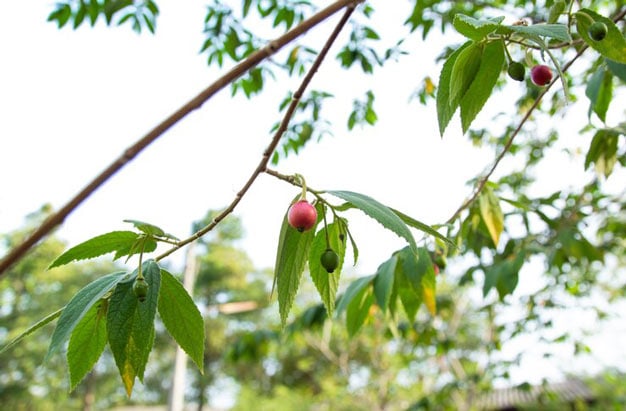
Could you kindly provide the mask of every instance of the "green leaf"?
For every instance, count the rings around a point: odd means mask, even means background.
[[[437,238],[454,248],[457,248],[456,244],[451,240],[441,234],[432,227],[413,218],[395,209],[390,208],[394,213],[400,217],[405,224]]]
[[[58,350],[61,346],[67,340],[74,329],[83,317],[91,308],[95,304],[121,281],[126,277],[126,273],[122,272],[117,272],[101,277],[90,283],[82,289],[74,296],[63,310],[60,316],[59,320],[51,338],[50,346],[46,355],[46,360]]]
[[[381,309],[383,313],[387,311],[394,284],[394,280],[396,267],[398,260],[395,255],[383,263],[378,269],[373,282],[375,299],[378,305]]]
[[[0,355],[17,344],[26,337],[58,318],[63,312],[64,308],[62,308],[45,317],[34,324],[14,338],[8,343],[0,348]]]
[[[357,295],[366,287],[368,287],[373,281],[376,275],[371,275],[369,276],[361,277],[351,283],[346,290],[340,299],[337,306],[336,311],[337,315],[341,314],[345,310],[355,297]]]
[[[614,166],[617,161],[617,154],[619,133],[614,130],[608,129],[602,129],[597,131],[592,140],[585,160],[585,170],[589,167],[591,163],[595,163],[595,169],[597,173],[603,175],[607,178],[612,173]]]
[[[328,191],[328,193],[344,200],[350,203],[380,223],[386,228],[395,233],[406,240],[413,249],[417,251],[417,246],[411,232],[405,223],[391,209],[368,196],[350,191]]]
[[[579,34],[587,44],[606,58],[619,63],[626,63],[626,40],[620,30],[611,19],[605,17],[589,9],[584,8],[575,13],[577,30]],[[600,41],[596,41],[590,38],[588,33],[589,27],[595,22],[601,22],[605,24],[608,30],[605,38]]]
[[[341,229],[340,223],[334,222],[319,231],[313,240],[310,250],[309,257],[309,270],[313,281],[318,291],[330,318],[333,314],[341,271],[345,257],[346,245],[346,240],[344,235],[343,241],[340,239]],[[320,258],[323,252],[327,249],[326,238],[326,233],[328,233],[328,239],[330,246],[339,256],[339,264],[336,270],[332,273],[328,273],[325,268],[321,265]]]
[[[73,330],[68,344],[67,359],[70,377],[70,391],[73,391],[86,375],[93,367],[103,352],[107,342],[106,321],[106,315],[108,307],[108,301],[103,299],[98,304],[94,304]]]
[[[468,38],[475,41],[480,41],[487,37],[487,35],[495,31],[500,25],[500,24],[504,19],[504,17],[500,17],[486,20],[479,20],[469,16],[461,14],[456,14],[453,21],[453,25],[458,32]]]
[[[626,83],[626,64],[619,63],[609,59],[606,59],[606,62],[607,66],[612,73],[623,82]]]
[[[489,186],[485,186],[482,191],[479,197],[479,203],[481,216],[495,246],[497,247],[499,239],[504,227],[504,218],[498,199]]]
[[[94,237],[69,249],[52,262],[48,269],[64,265],[74,261],[89,259],[104,255],[110,253],[115,252],[119,253],[123,250],[130,250],[132,246],[139,238],[139,234],[131,231],[114,231]]]
[[[461,52],[474,43],[472,41],[468,41],[451,54],[445,62],[440,73],[436,99],[438,120],[440,135],[443,136],[444,132],[458,107],[460,100],[453,100],[451,97],[451,92],[450,87],[452,70],[457,59]]]
[[[481,65],[483,50],[483,44],[474,42],[462,51],[456,60],[452,69],[450,80],[450,99],[453,101],[459,101],[464,97],[470,86],[473,83]]]
[[[471,84],[461,99],[460,104],[462,127],[463,133],[467,132],[471,124],[490,96],[501,72],[505,59],[505,55],[504,46],[502,41],[495,41],[487,44],[484,48],[480,61],[480,65]]]
[[[144,233],[150,235],[148,236],[160,237],[173,240],[178,241],[179,239],[173,235],[165,232],[159,227],[149,223],[143,222],[138,220],[128,219],[123,220],[123,221],[134,225],[136,229]]]
[[[422,276],[417,274],[417,260],[416,256],[408,246],[397,253],[399,261],[396,265],[394,285],[396,289],[401,302],[408,317],[412,323],[415,319],[416,314],[423,300],[422,297],[423,293],[422,284]]]
[[[318,220],[315,226],[304,232],[300,232],[289,225],[286,212],[284,217],[279,238],[274,279],[277,289],[279,309],[282,325],[285,326],[289,312],[293,304],[307,260],[308,260],[310,247],[314,237],[315,230],[323,211],[321,204],[318,203],[316,207],[318,214]]]
[[[424,302],[431,315],[436,315],[436,276],[430,255],[427,249],[421,246],[418,251],[415,277],[414,281],[417,277],[421,277],[422,297]]]
[[[161,268],[161,285],[158,302],[158,310],[163,323],[170,334],[195,363],[202,373],[204,365],[204,341],[205,335],[204,326],[204,322],[200,312],[190,296],[179,281],[172,274]]]
[[[369,315],[370,308],[374,301],[374,298],[371,287],[363,287],[358,292],[350,301],[346,310],[346,326],[349,336],[352,337],[357,333]]]
[[[502,34],[509,34],[516,33],[525,37],[534,36],[553,38],[564,42],[568,42],[572,41],[571,36],[570,36],[566,25],[562,24],[536,24],[527,26],[521,25],[517,25],[501,26],[497,29],[497,33]]]
[[[159,293],[160,283],[160,269],[156,262],[149,260],[142,265],[144,277],[149,287],[145,301],[140,302],[133,291],[133,281],[122,282],[118,284],[110,299],[107,317],[107,330],[109,344],[128,396],[130,397],[136,376],[142,381],[148,357],[153,345],[155,332],[154,327],[154,321]]]
[[[608,70],[604,70],[603,69],[595,72],[589,80],[585,92],[590,101],[589,115],[590,117],[592,112],[595,112],[600,120],[606,123],[606,114],[613,96],[613,74]]]

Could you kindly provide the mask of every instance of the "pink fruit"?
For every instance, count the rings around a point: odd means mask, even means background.
[[[550,83],[552,79],[552,71],[548,66],[544,65],[535,65],[531,70],[531,79],[533,83],[539,86],[544,86]]]
[[[291,226],[301,232],[311,229],[315,224],[317,220],[317,212],[314,206],[313,206],[305,200],[301,200],[293,204],[292,204],[288,212],[288,221]]]

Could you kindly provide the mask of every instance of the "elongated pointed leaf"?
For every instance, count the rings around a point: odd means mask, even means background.
[[[328,191],[328,193],[351,203],[366,214],[379,222],[386,228],[395,233],[406,240],[412,248],[416,251],[417,247],[415,240],[410,230],[400,217],[394,213],[391,209],[372,198],[365,195],[349,191]]]
[[[318,291],[330,318],[333,314],[337,291],[339,285],[339,281],[345,255],[346,247],[346,238],[340,239],[341,232],[339,223],[331,223],[327,227],[320,230],[315,237],[310,248],[309,261],[309,270],[313,281]],[[329,274],[321,264],[320,258],[327,248],[326,239],[327,234],[331,249],[337,253],[339,257],[339,264],[336,270]]]
[[[149,287],[145,301],[140,302],[133,291],[133,281],[129,281],[118,284],[110,299],[109,308],[107,316],[107,330],[109,344],[128,396],[130,397],[136,376],[142,381],[149,354],[152,349],[155,334],[154,327],[154,320],[156,311],[160,285],[160,268],[153,260],[143,263],[143,275]]]
[[[166,238],[173,240],[178,240],[178,238],[172,235],[165,232],[159,227],[155,225],[141,221],[137,220],[130,219],[126,219],[122,221],[132,224],[140,231],[151,236],[161,237]]]
[[[195,363],[202,373],[203,372],[204,344],[205,333],[204,330],[204,322],[200,312],[190,296],[179,281],[171,274],[161,268],[161,285],[158,302],[158,310],[163,323],[170,334]]]
[[[309,256],[309,252],[314,236],[317,224],[323,211],[319,203],[316,208],[318,212],[318,221],[314,227],[304,232],[300,232],[289,225],[286,212],[282,223],[275,267],[275,282],[277,290],[281,321],[283,326],[286,324],[287,318],[294,301],[307,260]]]
[[[467,90],[462,97],[460,103],[461,120],[463,133],[467,132],[471,124],[490,96],[501,72],[505,58],[504,46],[502,41],[492,41],[487,44],[482,51],[479,68],[477,69],[473,79]]]
[[[347,307],[346,314],[346,325],[349,336],[352,337],[357,333],[369,315],[370,308],[374,301],[374,297],[371,287],[362,287],[359,291],[351,300]]]
[[[106,316],[108,305],[107,300],[102,300],[98,303],[94,304],[73,330],[69,342],[67,354],[67,359],[70,377],[70,391],[73,391],[76,387],[93,367],[103,352],[107,342],[106,323]]]
[[[626,63],[626,39],[619,29],[612,20],[605,17],[589,9],[582,9],[575,13],[576,19],[576,25],[578,33],[587,44],[606,58],[613,60],[619,63]],[[600,41],[596,41],[590,38],[589,33],[589,27],[595,22],[601,22],[605,24],[608,30],[606,36]]]
[[[496,32],[500,34],[509,34],[516,33],[526,37],[531,36],[538,36],[551,38],[565,42],[569,42],[572,40],[569,34],[567,26],[563,24],[535,24],[530,26],[518,25],[499,26]]]
[[[383,313],[387,310],[394,285],[394,281],[396,266],[398,260],[395,255],[386,261],[378,268],[374,281],[374,294],[378,305],[381,309]]]
[[[72,332],[83,317],[91,308],[95,304],[107,293],[117,285],[127,274],[123,272],[118,272],[101,277],[92,282],[79,291],[70,301],[64,309],[61,315],[51,338],[51,342],[45,359],[47,359],[62,347],[70,336]]]
[[[369,286],[372,282],[376,275],[369,275],[371,276],[362,277],[352,282],[348,287],[342,296],[338,303],[336,311],[337,315],[340,315],[348,306],[355,297],[356,295],[360,293],[362,289]]]
[[[418,282],[413,282],[408,274],[408,271],[416,272],[416,270],[407,270],[406,267],[415,267],[417,262],[415,254],[407,246],[397,254],[399,261],[396,265],[394,285],[408,318],[412,322],[415,320],[416,314],[423,300],[422,293],[421,277]],[[406,259],[410,260],[409,264],[406,263]]]
[[[395,209],[390,208],[394,213],[400,217],[405,224],[432,236],[436,237],[452,247],[457,249],[456,243],[441,234],[432,227],[413,218]]]
[[[590,116],[594,111],[603,122],[606,122],[606,116],[608,109],[613,97],[613,76],[611,71],[607,70],[598,70],[592,75],[587,84],[585,92],[590,101],[590,106],[588,114]]]
[[[473,43],[462,51],[457,58],[452,69],[450,80],[450,98],[454,101],[461,101],[468,91],[470,87],[474,82],[477,74],[480,67],[483,54],[483,43]]]
[[[0,355],[17,344],[26,337],[53,321],[57,318],[62,314],[64,308],[62,308],[50,314],[31,326],[27,329],[14,338],[8,343],[0,348]]]
[[[500,235],[502,233],[504,226],[504,219],[502,211],[500,207],[499,200],[488,186],[486,186],[481,193],[479,199],[480,212],[484,223],[487,228],[495,246],[497,247]]]
[[[444,132],[447,127],[460,103],[460,99],[453,100],[451,97],[451,90],[450,86],[452,70],[457,59],[461,52],[472,44],[472,41],[468,41],[451,54],[445,62],[440,73],[439,82],[437,89],[436,101],[438,120],[440,135],[443,136]]]
[[[58,267],[69,263],[75,261],[93,258],[121,250],[129,250],[138,238],[140,234],[130,231],[114,231],[94,237],[69,249],[57,258],[48,268]]]
[[[422,294],[423,300],[427,308],[431,315],[436,315],[436,276],[431,258],[427,249],[422,247],[418,251],[417,271],[421,274],[421,278]]]
[[[466,37],[475,41],[481,41],[489,34],[495,31],[500,25],[504,18],[505,17],[500,17],[493,19],[483,20],[479,20],[469,16],[461,14],[456,14],[452,24],[458,32]]]

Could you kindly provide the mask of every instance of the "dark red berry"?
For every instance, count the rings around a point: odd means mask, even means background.
[[[321,255],[320,260],[321,265],[325,268],[328,273],[333,273],[339,264],[339,256],[335,251],[329,248]]]
[[[539,86],[544,86],[550,83],[552,79],[552,71],[548,66],[544,65],[535,65],[531,70],[531,79],[533,83]]]
[[[317,220],[317,212],[314,206],[309,203],[305,200],[301,200],[293,204],[292,204],[288,212],[288,221],[291,226],[301,232],[311,229],[315,224]]]

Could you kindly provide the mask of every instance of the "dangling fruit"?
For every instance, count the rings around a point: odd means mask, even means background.
[[[606,24],[602,22],[596,21],[589,27],[588,31],[589,37],[590,37],[595,41],[601,41],[606,37],[608,30]]]
[[[552,71],[548,66],[544,65],[535,65],[531,70],[531,79],[533,83],[539,86],[544,86],[550,83],[552,79]]]
[[[508,72],[509,77],[517,81],[523,81],[525,77],[525,68],[523,64],[519,62],[511,62],[508,67],[507,74]]]
[[[335,271],[339,264],[339,256],[335,251],[328,247],[320,257],[320,261],[323,268],[329,273],[331,273]]]
[[[132,288],[135,295],[140,302],[144,302],[146,299],[148,293],[149,287],[149,285],[142,276],[140,279],[139,277],[135,279],[135,280]]]
[[[291,226],[301,232],[311,229],[315,224],[317,220],[317,212],[314,206],[310,204],[307,200],[301,200],[293,204],[292,204],[288,212],[288,221]]]

